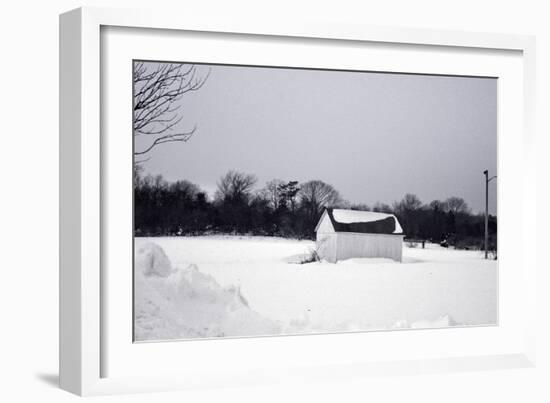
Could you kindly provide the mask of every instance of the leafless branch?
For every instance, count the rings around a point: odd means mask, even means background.
[[[150,145],[143,150],[139,151],[134,151],[134,155],[142,155],[147,153],[153,149],[157,145],[170,142],[184,142],[188,141],[190,137],[195,133],[196,127],[189,132],[183,133],[178,133],[168,134],[155,138]]]
[[[160,144],[171,142],[187,142],[196,131],[196,127],[189,131],[178,129],[183,118],[181,114],[182,105],[180,101],[185,94],[199,90],[204,85],[210,74],[210,68],[206,74],[200,74],[196,65],[173,63],[152,64],[144,62],[136,62],[134,66],[133,82],[134,88],[133,113],[133,136],[142,138],[147,145],[142,149],[134,151],[134,155],[144,155]]]

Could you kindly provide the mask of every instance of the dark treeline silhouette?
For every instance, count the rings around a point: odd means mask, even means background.
[[[256,189],[257,180],[254,175],[233,171],[228,172],[217,182],[217,191],[212,199],[196,185],[186,180],[168,182],[160,176],[141,176],[139,167],[135,169],[134,184],[134,227],[136,236],[166,236],[216,234],[245,234],[275,236],[303,239],[314,239],[316,225],[325,207],[329,207],[392,213],[398,217],[408,240],[426,240],[460,248],[482,249],[484,236],[484,214],[473,214],[463,199],[456,197],[451,197],[443,201],[435,200],[427,204],[422,203],[418,197],[412,194],[406,194],[403,199],[390,205],[377,203],[371,207],[364,204],[351,204],[343,199],[334,187],[320,180],[311,180],[303,183],[275,179],[266,183],[263,188]],[[489,216],[489,229],[491,250],[496,250],[497,218]]]

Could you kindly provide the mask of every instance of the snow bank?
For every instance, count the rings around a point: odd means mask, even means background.
[[[160,340],[205,337],[271,335],[446,327],[495,324],[497,315],[497,261],[485,260],[478,251],[462,251],[443,248],[434,244],[426,244],[426,248],[404,248],[404,263],[396,265],[392,260],[360,258],[351,259],[334,264],[315,262],[307,264],[288,264],[303,262],[315,245],[313,241],[300,241],[276,238],[235,236],[135,238],[135,334],[137,340]]]
[[[172,264],[162,248],[153,243],[149,243],[142,246],[138,249],[137,254],[140,258],[139,264],[141,265],[144,276],[152,276],[167,277],[172,271]]]
[[[201,273],[194,264],[188,264],[183,268],[173,268],[170,261],[161,247],[153,243],[147,243],[136,249],[135,264],[135,337],[136,341],[176,339],[201,337],[231,337],[276,334],[281,332],[278,323],[263,318],[258,314],[250,309],[247,302],[241,294],[239,288],[233,286],[221,287],[211,276]]]
[[[366,211],[353,210],[339,209],[333,209],[332,213],[335,221],[339,223],[346,224],[356,223],[371,222],[382,220],[389,217],[393,218],[395,222],[395,228],[394,233],[399,234],[403,232],[403,231],[398,221],[394,215],[385,213]]]

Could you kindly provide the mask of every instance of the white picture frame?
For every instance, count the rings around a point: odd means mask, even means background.
[[[362,334],[309,336],[190,342],[141,344],[140,351],[113,342],[105,327],[111,314],[104,283],[107,247],[103,231],[105,216],[102,212],[109,198],[105,193],[109,173],[105,147],[115,146],[102,137],[102,87],[102,30],[108,27],[149,29],[171,32],[217,33],[221,35],[244,35],[275,40],[281,38],[334,41],[333,46],[343,43],[371,43],[453,50],[466,50],[479,54],[501,51],[515,52],[522,68],[509,70],[522,84],[515,89],[524,96],[512,106],[517,109],[520,133],[512,134],[521,147],[522,158],[518,158],[516,184],[521,184],[521,192],[515,191],[521,206],[522,217],[533,217],[536,183],[523,174],[535,166],[534,100],[535,82],[535,40],[530,36],[360,26],[315,22],[249,21],[245,20],[217,21],[179,15],[165,11],[82,8],[61,15],[60,20],[60,385],[64,389],[80,395],[123,393],[231,385],[250,385],[258,383],[365,376],[376,374],[399,374],[527,367],[535,363],[535,319],[528,314],[535,311],[536,270],[535,245],[526,241],[527,234],[535,232],[535,219],[519,222],[522,242],[518,254],[499,257],[520,262],[521,270],[515,274],[524,280],[515,286],[523,297],[516,314],[524,317],[521,323],[481,330],[477,334],[467,329],[453,329],[469,348],[452,351],[441,344],[452,340],[438,330],[409,331],[406,342],[433,346],[434,339],[440,343],[437,349],[413,356],[405,354],[403,349],[396,348],[391,356],[368,359],[361,355],[332,353],[320,358],[316,353],[322,349],[333,351],[343,342],[358,347],[368,339]],[[118,361],[129,358],[118,353],[160,357],[154,362],[148,361],[147,366],[161,365],[175,349],[183,350],[195,342],[197,350],[214,350],[222,356],[232,350],[249,356],[238,368],[219,366],[194,371],[190,361],[168,365],[171,369],[156,376],[147,373],[133,374],[122,366],[116,371],[108,370],[106,362],[118,354]],[[474,349],[478,337],[509,337],[514,340],[490,350],[482,343]],[[371,332],[368,340],[392,339],[396,344],[403,341],[403,332]],[[293,360],[276,352],[288,348],[305,352]],[[513,296],[506,292],[499,296],[505,307]],[[261,360],[256,357],[268,349],[283,358],[267,355]],[[514,154],[512,146],[504,152]]]

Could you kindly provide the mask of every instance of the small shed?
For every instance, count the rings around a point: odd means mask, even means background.
[[[317,252],[320,258],[332,263],[351,258],[389,258],[399,262],[402,262],[403,231],[396,217],[392,214],[364,211],[340,209],[325,209],[315,229],[316,235]]]

